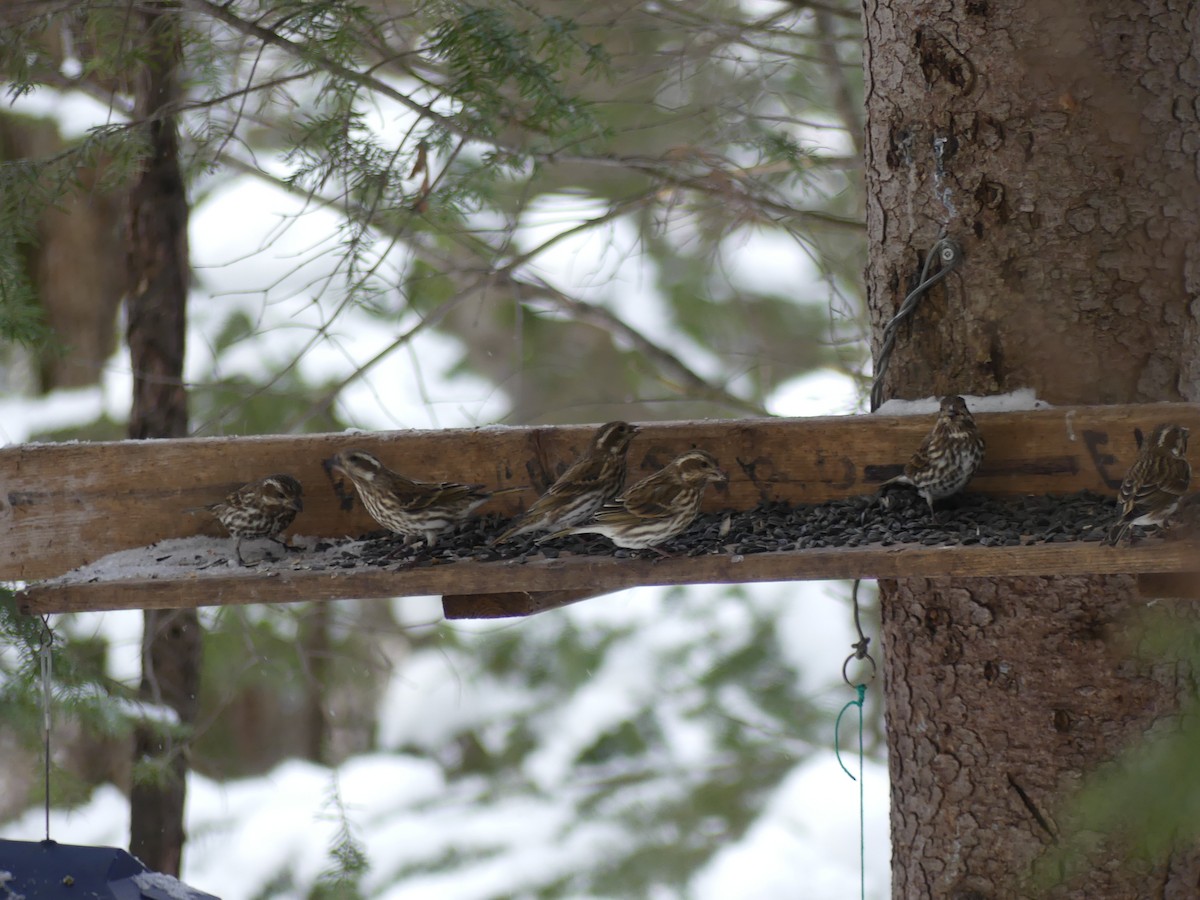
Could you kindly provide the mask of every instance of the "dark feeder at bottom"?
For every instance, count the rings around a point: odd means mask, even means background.
[[[0,840],[0,891],[7,891],[2,896],[22,896],[39,900],[75,900],[79,898],[102,900],[220,900],[215,896],[190,888],[172,877],[151,871],[128,852],[117,848],[67,845],[48,840],[37,842]]]

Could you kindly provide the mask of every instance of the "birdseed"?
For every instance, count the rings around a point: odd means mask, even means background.
[[[863,495],[814,504],[762,503],[747,511],[724,511],[701,515],[686,532],[660,546],[670,556],[739,555],[824,548],[926,546],[1025,546],[1042,543],[1095,542],[1103,538],[1116,513],[1114,499],[1089,491],[1068,495],[1049,495],[999,498],[967,493],[938,503],[935,515],[914,491],[891,491],[886,501],[875,495]],[[503,544],[489,545],[490,540],[501,533],[509,520],[494,514],[473,518],[454,532],[441,535],[432,551],[421,540],[407,546],[402,537],[375,531],[340,558],[338,566],[423,567],[461,561],[519,561],[575,555],[609,556],[617,558],[656,558],[656,550],[633,551],[616,548],[602,535],[570,535],[538,546],[536,534],[523,535]]]

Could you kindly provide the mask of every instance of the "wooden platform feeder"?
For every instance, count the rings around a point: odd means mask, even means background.
[[[593,427],[573,426],[346,434],[24,445],[0,450],[0,580],[29,582],[19,597],[22,610],[32,613],[263,603],[440,594],[447,618],[522,616],[630,586],[824,579],[1130,573],[1155,575],[1147,589],[1170,594],[1193,594],[1198,566],[1194,543],[1151,538],[1118,549],[1086,541],[1006,547],[894,545],[649,560],[596,555],[489,562],[466,561],[397,571],[383,568],[319,571],[298,566],[244,567],[223,565],[152,578],[117,573],[88,582],[54,578],[112,553],[174,538],[223,532],[208,517],[188,515],[182,510],[213,501],[241,482],[277,471],[292,472],[305,486],[305,508],[291,532],[340,540],[376,529],[357,503],[351,513],[341,510],[320,462],[341,448],[362,446],[414,478],[481,482],[494,487],[528,486],[528,492],[498,498],[486,509],[510,515],[527,505],[585,445]],[[692,445],[711,450],[731,476],[728,488],[709,490],[705,510],[748,509],[767,499],[810,504],[873,491],[897,472],[927,432],[933,416],[875,416],[687,422],[645,425],[630,447],[630,479],[641,478]],[[987,458],[968,490],[997,495],[1068,493],[1089,489],[1113,495],[1136,452],[1135,427],[1147,433],[1160,421],[1180,422],[1200,436],[1200,407],[1183,404],[1062,408],[976,415],[987,442]]]

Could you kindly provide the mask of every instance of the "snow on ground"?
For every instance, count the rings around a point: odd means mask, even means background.
[[[782,900],[795,897],[807,900],[842,900],[859,894],[859,842],[858,791],[830,753],[796,767],[768,802],[763,813],[743,840],[723,850],[694,878],[692,900]],[[888,772],[885,764],[867,763],[864,767],[865,848],[867,853],[864,884],[867,898],[882,898],[891,895],[888,867]],[[856,757],[843,751],[843,759],[857,779],[858,773]]]
[[[636,832],[601,821],[579,820],[567,779],[551,791],[494,795],[483,777],[447,784],[437,763],[408,755],[384,753],[356,757],[334,770],[299,761],[286,762],[266,776],[221,784],[194,773],[189,776],[184,882],[228,900],[259,895],[269,884],[279,888],[279,900],[301,900],[334,863],[329,852],[339,837],[340,807],[370,861],[366,895],[379,900],[482,900],[532,891],[626,851],[639,840]],[[842,772],[831,752],[819,754],[794,768],[768,799],[761,816],[742,839],[725,847],[679,891],[661,894],[705,900],[791,900],[838,900],[858,893],[858,786]],[[51,836],[66,843],[126,846],[130,811],[126,796],[106,785],[76,810],[51,812]],[[869,762],[864,770],[868,897],[883,898],[888,890],[887,773],[884,765]],[[43,812],[36,808],[3,828],[7,839],[40,840],[43,834]],[[843,759],[857,776],[851,715],[843,725]],[[410,868],[431,865],[456,852],[465,858],[440,872],[403,875]],[[836,700],[853,698],[844,686]]]

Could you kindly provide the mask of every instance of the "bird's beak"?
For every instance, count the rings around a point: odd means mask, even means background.
[[[298,513],[303,511],[303,502],[301,497],[297,497],[293,499],[292,507]]]
[[[342,467],[340,454],[336,454],[322,461],[322,465],[327,474],[332,476],[335,471],[340,473],[345,474],[344,468]]]

